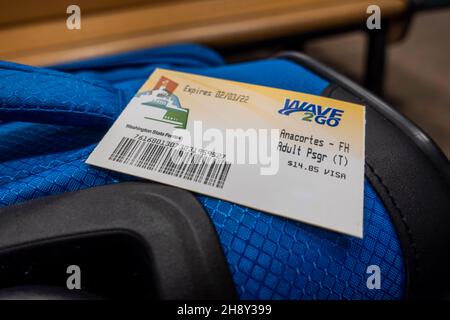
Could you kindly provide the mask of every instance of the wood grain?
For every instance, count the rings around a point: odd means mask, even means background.
[[[82,6],[82,30],[68,30],[65,26],[66,12],[62,12],[61,17],[43,20],[31,23],[10,25],[6,28],[0,28],[0,59],[38,65],[43,65],[109,54],[175,42],[195,42],[215,46],[229,46],[314,31],[336,28],[352,24],[365,23],[367,16],[366,10],[369,4],[377,3],[380,7],[384,18],[401,16],[407,8],[406,0],[277,0],[199,0],[195,1],[159,1],[118,9],[84,14]]]

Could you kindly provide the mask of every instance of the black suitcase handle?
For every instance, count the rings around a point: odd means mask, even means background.
[[[151,297],[163,299],[235,299],[234,288],[222,250],[209,217],[192,194],[186,191],[158,184],[139,182],[127,182],[44,198],[0,209],[0,287],[39,285],[53,285],[64,286],[67,275],[64,264],[79,263],[82,274],[83,289],[101,297]],[[125,280],[119,278],[125,270]]]

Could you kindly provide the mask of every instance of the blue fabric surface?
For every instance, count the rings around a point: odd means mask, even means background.
[[[204,47],[191,45],[177,45],[58,66],[53,70],[23,66],[4,62],[0,64],[0,121],[0,180],[0,205],[5,206],[32,199],[127,180],[135,178],[88,166],[84,161],[112,122],[154,69],[160,67],[192,72],[205,75],[315,94],[320,94],[328,83],[300,66],[284,60],[266,60],[227,66],[216,53]],[[404,265],[399,243],[388,214],[372,187],[366,181],[364,196],[364,239],[362,240],[266,214],[223,201],[203,196],[197,197],[210,215],[217,229],[237,289],[242,299],[399,299],[404,295],[405,277]],[[369,290],[366,285],[366,267],[372,264],[378,265],[382,273],[382,290]]]

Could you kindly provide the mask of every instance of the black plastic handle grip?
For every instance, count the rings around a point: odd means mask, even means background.
[[[140,243],[150,267],[155,291],[155,296],[162,299],[235,299],[234,287],[214,228],[207,214],[191,193],[175,188],[152,183],[136,182],[128,182],[114,185],[104,186],[31,201],[17,205],[0,209],[0,262],[16,250],[31,249],[37,245],[87,238],[95,239],[94,235],[117,234],[125,234],[131,236]]]

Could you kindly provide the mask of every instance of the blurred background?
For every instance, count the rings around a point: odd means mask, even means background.
[[[444,0],[186,0],[15,0],[0,0],[0,59],[33,65],[43,66],[174,43],[187,42],[199,43],[215,48],[230,62],[237,62],[270,57],[283,50],[302,51],[362,84],[380,96],[425,130],[441,147],[449,158],[450,150],[450,0]],[[374,13],[367,8],[374,4],[380,9],[381,29],[368,30],[367,19]],[[80,28],[68,28],[68,21],[74,22],[76,11],[68,10],[69,5],[77,5],[80,10]]]
[[[387,50],[386,73],[384,81],[383,99],[387,101],[428,133],[440,146],[449,158],[450,154],[450,8],[423,12],[414,17],[406,36],[402,41],[390,45]],[[306,53],[331,66],[355,80],[361,83],[364,77],[364,33],[354,32],[349,34],[310,41],[305,47]],[[330,47],[334,48],[331,52]]]

